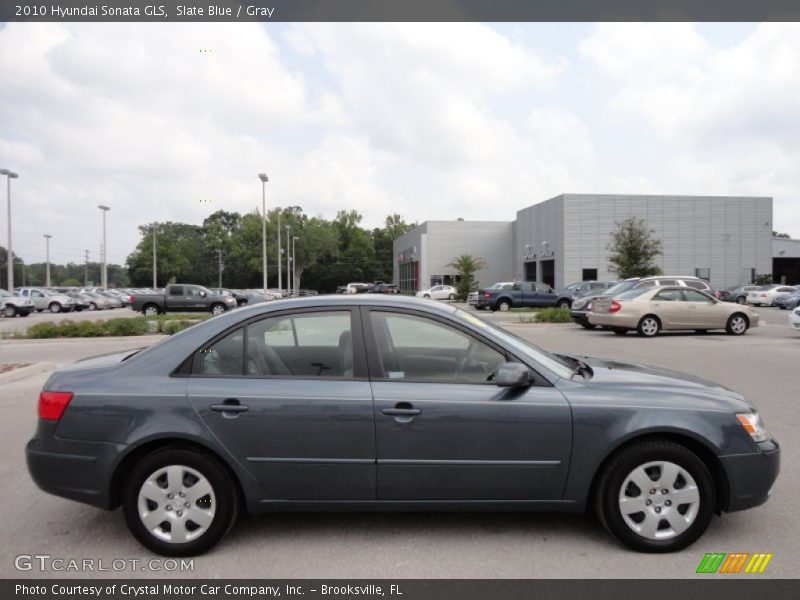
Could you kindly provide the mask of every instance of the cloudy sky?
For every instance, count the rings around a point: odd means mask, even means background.
[[[269,173],[268,202],[271,206],[300,205],[307,213],[331,217],[341,208],[360,210],[368,227],[378,225],[388,213],[398,212],[408,220],[455,219],[511,220],[519,209],[563,192],[773,195],[775,227],[800,238],[800,27],[796,24],[730,25],[652,24],[143,24],[15,24],[0,27],[0,166],[20,172],[12,188],[14,249],[27,263],[44,260],[44,233],[52,234],[51,260],[82,262],[84,248],[97,261],[101,242],[100,204],[109,204],[109,261],[122,263],[139,239],[137,225],[157,219],[199,223],[215,209],[250,211],[262,202],[258,172]],[[1,190],[0,244],[6,245],[5,192]]]

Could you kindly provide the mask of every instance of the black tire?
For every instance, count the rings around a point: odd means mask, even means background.
[[[643,337],[655,337],[659,332],[661,328],[661,323],[657,316],[653,315],[646,315],[641,318],[637,327],[637,334]]]
[[[455,295],[451,293],[452,294],[449,294],[448,298],[449,300],[453,300],[455,299]]]
[[[96,311],[98,308],[96,304],[96,303],[93,302],[89,304],[89,310],[92,311]]]
[[[227,311],[227,309],[225,305],[221,303],[213,303],[209,308],[209,312],[213,315],[219,315]]]
[[[17,315],[17,311],[15,307],[11,305],[6,305],[4,311],[5,316],[8,318],[12,318],[16,316]]]
[[[148,316],[156,316],[162,313],[159,308],[156,304],[150,303],[142,307],[142,311],[143,315]]]
[[[571,302],[567,299],[562,299],[557,302],[557,308],[562,309],[566,308],[570,308],[571,304]]]
[[[594,496],[595,509],[601,522],[607,530],[626,546],[640,552],[661,553],[678,551],[694,543],[706,530],[714,513],[716,505],[716,491],[713,478],[707,467],[699,457],[682,445],[664,440],[656,440],[633,445],[621,451],[609,461],[598,478]],[[638,466],[657,461],[668,461],[686,470],[694,480],[699,494],[699,504],[694,520],[685,531],[667,539],[655,540],[644,537],[633,530],[624,520],[619,505],[619,499],[622,485],[629,474]]]
[[[423,298],[428,299],[430,299],[430,295],[429,294],[425,294],[424,293]]]
[[[742,313],[735,313],[730,316],[726,324],[726,333],[730,335],[742,335],[747,332],[750,326],[749,319]]]
[[[613,327],[611,328],[614,334],[621,335],[626,335],[629,329],[617,327]]]
[[[126,522],[131,532],[144,547],[158,554],[166,556],[194,556],[204,553],[218,543],[234,524],[238,515],[239,500],[236,486],[226,468],[215,457],[193,449],[177,447],[168,447],[154,451],[137,462],[130,471],[124,483],[122,493],[122,501]],[[180,543],[171,542],[160,539],[148,530],[143,523],[138,511],[139,492],[143,484],[152,474],[160,469],[172,465],[178,465],[188,467],[200,473],[210,483],[215,499],[215,512],[212,520],[206,531],[195,539]]]
[[[582,327],[588,330],[592,330],[596,328],[596,325],[593,324],[587,321],[582,320],[577,323]]]
[[[62,309],[61,305],[57,302],[53,302],[48,306],[48,310],[52,313],[60,313]]]
[[[502,312],[506,312],[507,311],[511,308],[511,304],[510,301],[504,300],[502,300],[496,304],[496,310],[498,310]]]
[[[746,303],[746,297],[744,296],[738,296],[736,299],[736,303],[742,305]]]

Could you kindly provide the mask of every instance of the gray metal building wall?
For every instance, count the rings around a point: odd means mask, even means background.
[[[580,280],[583,268],[597,268],[599,279],[616,279],[615,275],[608,272],[608,244],[616,222],[631,216],[643,218],[663,243],[663,255],[656,261],[665,274],[694,275],[696,267],[710,269],[710,283],[718,289],[734,285],[749,277],[751,268],[757,273],[770,273],[772,269],[772,198],[762,197],[654,196],[565,194],[559,197],[564,205],[564,232],[565,250],[562,263],[564,284]]]
[[[564,227],[565,223],[564,202],[563,195],[539,203],[518,211],[514,227],[513,245],[512,249],[515,279],[523,280],[524,273],[525,254],[531,252],[539,252],[549,246],[553,250],[555,262],[555,287],[559,288],[569,283],[564,281],[564,273],[560,266],[563,262],[565,249]],[[541,280],[541,270],[539,270],[539,280]]]
[[[409,248],[417,247],[417,255],[420,262],[420,290],[429,287],[431,275],[456,275],[456,270],[446,265],[462,254],[468,254],[482,258],[488,266],[476,273],[476,279],[485,286],[498,281],[513,280],[513,265],[511,254],[512,223],[491,221],[428,221],[395,240],[393,266],[395,282],[399,275],[397,256]]]

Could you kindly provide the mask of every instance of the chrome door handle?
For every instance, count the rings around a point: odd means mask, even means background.
[[[388,408],[382,410],[382,413],[387,415],[394,416],[415,416],[421,414],[421,410],[412,408]]]
[[[213,411],[232,414],[230,415],[233,416],[237,413],[245,412],[249,410],[249,407],[240,403],[238,399],[230,398],[219,404],[212,404],[209,408]]]

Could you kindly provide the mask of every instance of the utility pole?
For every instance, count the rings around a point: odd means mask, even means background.
[[[46,240],[46,283],[45,287],[50,288],[51,286],[50,258],[49,255],[49,242],[53,235],[47,234],[42,235]]]
[[[155,225],[151,226],[151,231],[153,239],[152,247],[153,253],[153,291],[155,292],[157,289],[157,261],[156,242],[156,238]]]
[[[85,254],[85,272],[84,283],[84,287],[88,287],[88,270],[89,254],[89,250],[84,250]]]
[[[13,277],[13,261],[12,238],[11,203],[11,179],[18,178],[18,174],[9,170],[10,169],[0,169],[0,175],[5,175],[7,178],[7,217],[8,221],[7,226],[7,288],[9,293],[13,293],[14,286]],[[24,278],[24,265],[23,267],[23,280]]]
[[[110,209],[110,207],[103,205],[98,205],[98,208],[102,211],[103,221],[103,237],[102,256],[101,279],[101,286],[103,290],[106,290],[108,285],[107,278],[107,250],[106,227],[106,214]]]
[[[222,258],[222,249],[216,249],[215,251],[218,255],[218,288],[222,288],[222,273],[223,269]]]
[[[290,258],[289,248],[291,237],[291,226],[287,224],[286,227],[287,253],[286,251],[287,257],[286,256],[287,265],[286,263],[287,278],[289,277],[290,271],[290,262],[289,264]],[[288,283],[287,286],[288,289]]]
[[[265,192],[266,183],[268,182],[268,178],[266,174],[262,173],[258,175],[262,183],[262,264],[263,286],[263,290],[266,295],[267,291],[267,281],[268,277],[267,266],[266,229],[266,215]]]
[[[295,244],[299,237],[297,236],[293,236],[292,241],[292,275],[293,293],[297,293],[299,296],[299,289],[297,283],[296,255],[296,249]]]
[[[281,239],[281,208],[277,206],[277,245],[278,279],[278,290],[282,293],[282,273],[281,260],[282,256]]]

